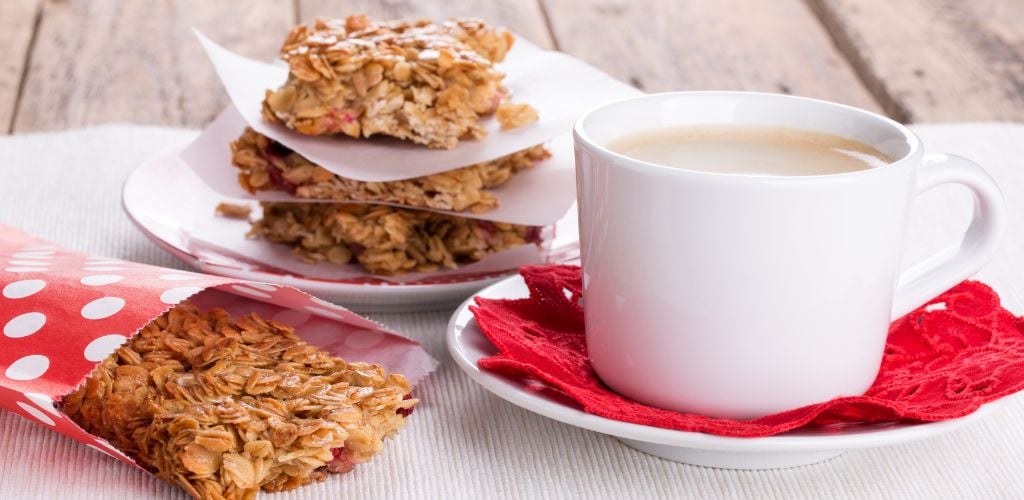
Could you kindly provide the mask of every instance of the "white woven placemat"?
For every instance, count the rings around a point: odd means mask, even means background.
[[[1018,397],[997,414],[967,429],[918,443],[850,453],[819,465],[771,471],[725,471],[682,465],[638,453],[609,437],[564,425],[524,411],[486,393],[456,368],[443,347],[444,329],[451,311],[408,314],[379,314],[372,317],[421,341],[443,366],[417,389],[423,401],[403,432],[377,458],[348,475],[268,498],[511,498],[540,497],[635,498],[1019,498],[1024,496],[1024,399]],[[135,230],[120,208],[120,187],[127,173],[148,155],[172,143],[191,137],[194,132],[152,127],[110,126],[63,133],[0,137],[0,221],[71,248],[163,266],[183,267]],[[0,412],[0,498],[64,498],[83,499],[187,497],[179,490],[10,413]],[[986,124],[953,124],[915,127],[930,148],[969,156],[985,164],[1001,184],[1010,203],[1011,223],[1008,239],[997,259],[978,276],[999,290],[1008,309],[1024,313],[1024,162],[1024,125]],[[966,225],[968,204],[964,191],[942,188],[925,196],[915,208],[908,261],[937,249]]]

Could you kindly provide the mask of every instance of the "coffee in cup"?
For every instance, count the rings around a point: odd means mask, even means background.
[[[680,169],[725,174],[797,176],[837,174],[882,167],[893,160],[867,144],[835,135],[784,127],[729,125],[697,125],[689,126],[656,128],[629,133],[607,144],[609,150],[641,161]]]
[[[609,388],[642,403],[673,410],[736,419],[753,418],[835,398],[862,394],[872,384],[880,366],[890,323],[974,273],[994,254],[1005,228],[1006,210],[997,185],[981,167],[960,157],[924,153],[920,140],[906,127],[874,113],[834,103],[783,95],[736,92],[684,92],[647,95],[605,105],[585,115],[574,125],[586,338],[592,368]],[[962,240],[901,274],[901,260],[911,204],[916,195],[946,182],[964,185],[975,193],[974,217]]]

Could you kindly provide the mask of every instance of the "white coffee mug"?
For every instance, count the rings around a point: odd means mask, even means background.
[[[582,254],[586,340],[593,369],[611,389],[635,400],[662,408],[719,417],[749,419],[839,397],[862,394],[871,385],[879,370],[889,323],[971,275],[991,258],[1005,230],[1005,205],[997,185],[982,168],[966,159],[947,155],[924,155],[920,141],[908,128],[882,116],[848,106],[793,96],[738,92],[683,92],[646,95],[606,105],[585,114],[574,126]],[[760,176],[698,172],[652,164],[611,152],[604,145],[626,134],[650,128],[707,124],[782,126],[842,136],[864,143],[897,160],[887,166],[848,173],[811,176]],[[899,270],[911,202],[917,194],[943,183],[963,184],[975,193],[974,218],[961,241],[900,275]]]

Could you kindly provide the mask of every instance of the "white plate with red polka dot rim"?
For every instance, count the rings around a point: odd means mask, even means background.
[[[155,154],[129,175],[122,190],[123,205],[129,217],[145,236],[179,259],[202,272],[235,278],[288,285],[359,312],[402,312],[440,309],[453,307],[472,293],[513,273],[514,269],[476,273],[454,274],[399,283],[384,281],[365,272],[353,279],[336,280],[300,275],[206,245],[198,245],[190,238],[189,229],[193,221],[214,217],[215,208],[221,201],[250,205],[252,201],[227,199],[206,185],[178,156],[184,145],[176,145]],[[545,256],[546,262],[563,262],[578,257],[578,236],[575,207],[554,227],[556,236]]]
[[[957,419],[926,423],[898,423],[801,430],[768,437],[750,438],[725,437],[708,434],[673,430],[618,421],[586,413],[573,403],[528,385],[521,380],[483,370],[476,365],[480,359],[497,354],[497,350],[479,329],[469,308],[475,298],[470,298],[455,311],[448,325],[446,339],[448,349],[458,366],[483,387],[505,400],[529,411],[567,424],[616,437],[625,444],[642,452],[673,461],[707,467],[748,470],[786,468],[813,464],[839,456],[846,451],[895,445],[932,437],[955,430],[984,418],[994,412],[1006,399],[988,403],[970,415]],[[492,299],[512,299],[529,297],[529,292],[521,276],[512,276],[479,291],[476,296]]]

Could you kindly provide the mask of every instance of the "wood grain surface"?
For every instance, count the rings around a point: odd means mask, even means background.
[[[343,17],[357,13],[364,13],[374,18],[383,19],[393,19],[415,17],[423,17],[439,20],[457,16],[475,17],[504,26],[537,44],[546,48],[552,48],[552,41],[539,4],[534,0],[343,0],[297,0],[299,18],[303,21],[309,21],[319,16],[328,17]]]
[[[0,133],[9,132],[11,128],[21,87],[23,73],[30,49],[38,12],[38,0],[7,0],[0,3]]]
[[[46,0],[42,7],[40,22],[13,128],[14,132],[62,129],[112,122],[123,122],[198,127],[211,120],[226,104],[227,98],[190,28],[195,27],[220,43],[245,55],[267,59],[275,55],[285,34],[294,23],[294,7],[289,0],[225,1],[185,0],[123,1],[101,0]]]
[[[901,0],[716,0],[327,0],[1,0],[0,5],[0,133],[55,130],[115,122],[197,127],[207,123],[228,101],[190,28],[195,27],[236,52],[263,59],[273,59],[285,34],[298,21],[363,12],[378,18],[474,16],[505,26],[540,45],[566,51],[648,91],[687,89],[737,89],[790,93],[833,100],[883,112],[903,121],[1024,120],[1024,22],[1024,3],[1020,0]]]
[[[646,2],[623,0],[543,0],[558,47],[650,92],[676,90],[748,90],[789,93],[832,100],[876,110],[878,106],[807,6],[801,0],[723,0],[711,2],[661,0]]]
[[[809,0],[837,43],[890,114],[905,121],[1024,120],[1024,0],[899,0]]]

